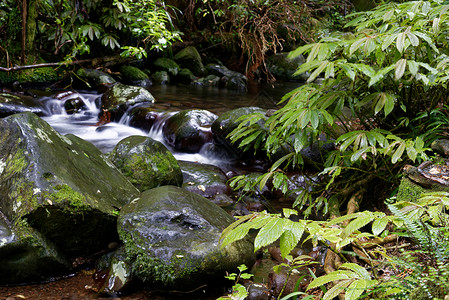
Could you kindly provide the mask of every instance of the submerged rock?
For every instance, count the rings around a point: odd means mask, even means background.
[[[198,51],[195,47],[191,46],[190,46],[183,49],[174,56],[174,59],[178,64],[181,68],[185,68],[190,70],[197,76],[201,76],[204,74],[205,70],[201,57]]]
[[[175,288],[179,290],[191,289],[206,283],[210,283],[222,279],[227,271],[233,271],[239,265],[244,263],[250,266],[254,261],[253,244],[246,240],[241,240],[225,247],[220,249],[219,240],[222,230],[232,223],[233,219],[223,210],[205,198],[180,188],[172,186],[165,186],[149,190],[141,194],[141,198],[124,207],[121,212],[118,222],[118,230],[121,238],[124,242],[128,260],[132,266],[133,273],[136,277],[150,285],[160,288]]]
[[[168,118],[163,128],[163,133],[165,142],[176,150],[185,152],[194,153],[198,152],[203,146],[205,144],[213,141],[211,129],[211,125],[217,117],[215,114],[205,110],[184,110]]]
[[[102,115],[110,114],[110,121],[119,121],[125,112],[132,106],[139,103],[154,103],[155,99],[151,93],[145,89],[141,87],[131,86],[118,83],[113,86],[106,91],[103,95],[101,99],[102,103]]]
[[[180,161],[179,164],[181,168],[183,177],[183,188],[207,198],[211,198],[219,194],[231,194],[232,192],[231,188],[227,184],[227,177],[220,168],[212,165],[202,164],[184,161]]]
[[[47,281],[68,273],[71,269],[70,263],[61,253],[54,244],[37,231],[29,226],[25,221],[20,220],[12,225],[0,211],[0,285],[9,284],[15,284]]]
[[[150,138],[142,136],[130,136],[120,141],[116,146],[109,156],[111,160],[134,185],[141,191],[164,185],[172,185],[181,186],[183,181],[181,170],[176,160],[169,150],[161,143]]]
[[[138,196],[138,191],[102,153],[92,144],[72,135],[62,136],[37,116],[31,113],[25,113],[11,116],[0,120],[0,187],[0,208],[7,218],[14,224],[26,223],[41,233],[64,253],[70,257],[81,255],[89,255],[107,247],[108,243],[118,239],[115,229],[116,217],[120,208]]]

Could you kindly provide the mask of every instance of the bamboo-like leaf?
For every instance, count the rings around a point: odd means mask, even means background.
[[[405,47],[405,43],[406,33],[404,32],[400,33],[399,33],[396,39],[396,47],[399,52],[402,53]]]
[[[409,70],[412,75],[416,75],[419,69],[419,66],[416,61],[412,60],[407,60],[407,63]]]
[[[356,73],[354,71],[348,64],[341,64],[341,67],[344,71],[347,77],[348,77],[353,81],[354,81]]]
[[[325,72],[325,78],[332,78],[336,75],[335,74],[334,62],[329,62],[327,65]]]
[[[366,290],[367,286],[367,281],[365,280],[354,280],[348,287],[346,292],[345,293],[345,300],[354,300],[358,299],[361,294]]]
[[[381,48],[382,50],[383,51],[384,51],[392,44],[395,39],[397,39],[398,35],[399,34],[391,34],[384,37]]]
[[[349,237],[351,234],[363,227],[369,223],[373,220],[373,216],[370,214],[364,214],[364,215],[357,218],[351,221],[348,225],[343,232],[342,237],[343,238]]]
[[[440,27],[440,18],[435,18],[432,23],[432,29],[433,33],[437,33],[439,31]]]
[[[395,65],[395,79],[398,80],[403,76],[405,69],[405,68],[407,64],[407,60],[405,59],[399,59]]]
[[[359,276],[356,276],[361,279],[370,280],[371,280],[371,277],[368,271],[363,267],[357,264],[353,263],[345,263],[340,266],[340,269],[348,269],[352,271]]]
[[[362,46],[365,41],[366,41],[367,37],[363,37],[363,38],[357,40],[351,45],[350,50],[350,55],[351,55],[355,52]]]
[[[330,61],[326,61],[328,60],[321,62],[321,63],[312,73],[309,77],[307,81],[309,83],[314,81],[326,67],[329,62]]]
[[[288,54],[288,58],[293,58],[297,57],[305,52],[314,46],[314,44],[307,44],[305,45],[300,47],[292,51]]]
[[[306,62],[310,62],[314,60],[317,56],[319,51],[322,44],[320,43],[316,43],[314,44],[313,44],[312,48],[307,58]]]
[[[405,149],[405,143],[400,143],[398,147],[392,156],[391,160],[393,164],[394,164],[400,160],[402,156]]]
[[[377,115],[383,108],[385,104],[386,100],[386,94],[384,93],[380,93],[379,98],[378,97],[376,104],[375,102],[374,115]]]
[[[352,280],[343,280],[339,282],[338,282],[330,289],[327,292],[323,297],[322,300],[331,300],[338,296],[341,293],[345,291],[345,287],[346,288],[354,281]]]
[[[347,279],[353,279],[355,274],[353,272],[346,270],[337,270],[326,275],[315,278],[312,282],[308,285],[307,290],[313,289],[313,288],[322,286],[330,282]]]
[[[413,33],[411,32],[407,34],[408,40],[409,40],[411,45],[415,47],[419,45],[419,41],[418,37]]]

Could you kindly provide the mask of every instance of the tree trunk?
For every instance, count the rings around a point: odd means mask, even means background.
[[[37,26],[37,4],[38,0],[28,0],[28,10],[26,28],[26,37],[25,52],[27,56],[27,63],[35,63],[34,59],[36,54],[35,47],[35,41]]]
[[[27,13],[27,0],[22,0],[22,35],[21,54],[21,64],[23,65],[25,64],[26,52],[26,33]]]

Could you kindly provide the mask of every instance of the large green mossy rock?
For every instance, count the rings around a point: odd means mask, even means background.
[[[0,211],[0,285],[47,281],[58,276],[66,274],[71,270],[71,266],[69,262],[61,253],[54,244],[49,241],[42,235],[23,221],[19,224],[11,224]]]
[[[179,65],[173,60],[168,58],[159,58],[154,61],[154,67],[159,71],[164,71],[168,73],[170,75],[175,76],[179,73],[180,69]]]
[[[111,121],[119,121],[128,108],[136,104],[143,103],[147,103],[149,104],[154,103],[155,100],[153,96],[149,91],[142,87],[126,85],[124,84],[118,83],[109,88],[103,95],[101,99],[102,103],[102,114],[110,114],[109,117]]]
[[[222,279],[226,272],[233,272],[239,264],[251,265],[254,261],[253,244],[246,240],[239,241],[220,249],[219,240],[222,230],[232,223],[233,219],[222,209],[205,198],[181,188],[172,186],[163,186],[143,192],[139,200],[134,201],[122,209],[118,222],[118,231],[125,245],[128,261],[132,264],[133,274],[138,278],[151,286],[170,289],[187,290]]]
[[[83,84],[83,85],[87,85],[89,87],[95,87],[99,89],[100,91],[104,91],[104,89],[113,84],[117,82],[116,81],[110,74],[94,69],[89,69],[81,68],[77,70],[76,75],[82,80]]]
[[[138,68],[133,66],[125,65],[124,65],[120,67],[120,74],[121,72],[123,82],[134,86],[147,87],[151,86],[152,84],[151,80],[147,74]]]
[[[238,155],[242,155],[243,154],[242,150],[238,148],[238,143],[233,144],[228,136],[239,124],[236,120],[241,117],[245,115],[255,113],[266,114],[265,110],[257,107],[243,107],[232,110],[226,112],[219,116],[213,123],[211,127],[214,139],[218,144],[223,146],[230,151]],[[258,126],[263,127],[265,121],[262,119],[256,123]],[[253,151],[250,152],[253,153]]]
[[[44,121],[32,113],[15,114],[0,120],[0,188],[0,209],[13,224],[25,222],[42,234],[68,256],[89,255],[107,247],[108,243],[118,239],[115,229],[116,217],[121,207],[138,197],[138,191],[114,165],[92,144],[72,135],[62,136],[53,129]]]
[[[62,79],[62,72],[58,69],[53,68],[49,67],[44,67],[42,68],[38,68],[25,70],[18,72],[0,72],[0,85],[6,85],[10,86],[15,82],[25,85],[33,86],[34,89],[37,86],[48,85]]]
[[[183,181],[181,170],[176,160],[172,154],[163,144],[148,137],[140,136],[130,136],[120,141],[116,146],[109,156],[111,160],[122,172],[140,191],[144,191],[153,188],[164,185],[172,185],[181,186]]]
[[[202,62],[201,56],[196,48],[192,46],[190,46],[185,48],[180,51],[174,56],[174,60],[181,68],[185,68],[190,70],[197,76],[201,76],[205,73],[205,68]]]

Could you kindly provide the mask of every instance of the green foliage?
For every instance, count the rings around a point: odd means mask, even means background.
[[[247,183],[243,177],[232,180],[234,187],[249,187],[262,186],[283,169],[301,167],[306,161],[301,151],[315,143],[325,144],[317,138],[324,132],[327,141],[335,141],[337,149],[324,154],[323,162],[312,162],[326,179],[312,194],[302,193],[295,203],[297,205],[312,204],[318,195],[328,200],[332,194],[342,204],[350,195],[344,193],[344,188],[369,174],[381,180],[398,183],[394,170],[399,170],[404,163],[429,159],[426,153],[431,142],[441,133],[448,115],[438,106],[448,95],[446,83],[448,78],[449,49],[446,34],[449,27],[449,6],[437,1],[417,1],[401,3],[386,3],[371,11],[352,14],[346,27],[354,29],[354,33],[334,33],[318,42],[302,46],[292,52],[291,57],[308,54],[306,61],[296,73],[310,72],[309,82],[286,94],[282,101],[285,105],[268,118],[263,127],[245,126],[257,115],[250,115],[242,118],[240,126],[230,134],[231,139],[247,148],[250,140],[264,140],[253,145],[265,151],[269,157],[277,157],[287,149],[294,150],[277,161],[281,168],[271,168],[268,173],[259,177],[253,184]],[[277,176],[276,188],[283,188],[288,180]]]
[[[240,279],[250,279],[253,275],[245,272],[248,268],[244,265],[240,265],[239,267],[238,265],[239,274],[234,273],[228,274],[225,278],[230,280],[234,282],[234,284],[232,288],[232,293],[226,296],[221,297],[216,300],[219,300],[231,299],[234,300],[245,300],[248,295],[248,293],[246,289],[243,285],[239,283]]]

